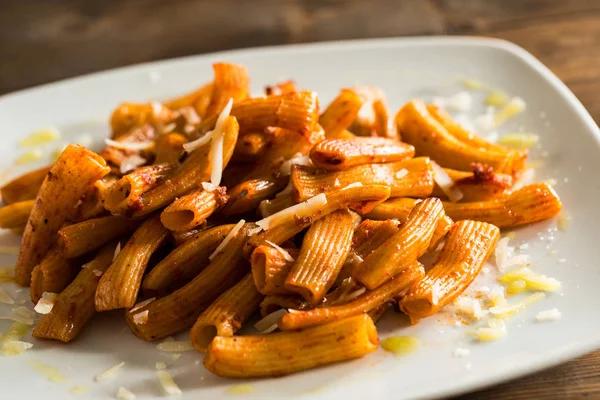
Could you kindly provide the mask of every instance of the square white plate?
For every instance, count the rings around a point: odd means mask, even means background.
[[[108,131],[108,115],[119,102],[161,99],[187,92],[212,78],[211,62],[228,61],[247,64],[255,93],[260,93],[265,85],[292,77],[300,87],[318,91],[324,106],[341,88],[358,84],[371,84],[385,89],[393,111],[413,97],[447,96],[464,89],[459,82],[462,78],[475,79],[524,99],[528,109],[500,128],[500,133],[521,130],[541,135],[541,149],[533,149],[531,159],[543,160],[537,179],[554,178],[566,211],[572,219],[568,232],[554,232],[555,220],[516,230],[515,244],[528,243],[534,269],[563,281],[563,289],[510,319],[506,338],[487,345],[470,341],[463,328],[433,317],[410,327],[404,317],[390,312],[378,327],[381,338],[391,335],[417,335],[423,346],[409,355],[397,358],[382,350],[363,358],[277,379],[235,381],[214,377],[201,366],[202,355],[190,351],[174,362],[169,354],[157,352],[154,343],[144,343],[129,333],[120,311],[96,316],[78,340],[69,345],[37,341],[32,349],[17,357],[0,357],[0,398],[41,398],[48,400],[68,398],[70,387],[77,385],[91,388],[82,398],[102,399],[114,396],[119,386],[127,387],[142,399],[163,397],[155,376],[155,361],[165,361],[187,398],[210,399],[231,398],[231,386],[248,382],[254,391],[243,397],[250,399],[308,398],[312,399],[365,398],[391,399],[445,396],[475,389],[553,365],[600,347],[600,319],[596,318],[600,284],[599,247],[593,244],[600,221],[597,195],[600,191],[600,181],[594,173],[600,169],[599,130],[575,96],[543,65],[523,49],[503,41],[479,38],[429,38],[356,41],[267,48],[219,53],[134,66],[63,81],[0,97],[0,116],[4,140],[0,152],[0,164],[10,177],[36,165],[14,167],[14,160],[25,151],[15,143],[39,127],[56,126],[63,134],[63,142],[82,140],[81,134],[93,134],[98,146]],[[30,365],[32,359],[55,367],[68,378],[68,383],[51,383]],[[536,312],[556,307],[564,314],[561,320],[547,323],[534,323]],[[109,380],[94,383],[93,376],[122,360],[127,365]],[[484,92],[474,92],[475,114],[483,111]],[[7,232],[0,236],[1,245],[15,245],[19,239]],[[14,285],[3,285],[16,299],[27,299],[27,290],[16,293]],[[472,353],[464,358],[452,357],[455,347],[467,347]],[[10,306],[0,304],[0,315],[10,315]],[[0,265],[12,265],[15,259],[4,255]],[[45,154],[60,146],[56,143],[44,147]],[[0,321],[0,332],[9,327],[9,321]],[[48,155],[39,164],[48,164]],[[478,285],[487,278],[479,277]]]

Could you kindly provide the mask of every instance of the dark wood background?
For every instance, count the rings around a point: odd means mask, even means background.
[[[55,0],[0,0],[0,94],[76,75],[142,62],[221,50],[256,46],[344,39],[416,35],[479,35],[503,38],[517,43],[535,55],[562,79],[585,105],[596,121],[600,119],[600,0],[280,0],[89,0],[83,1]],[[600,351],[552,369],[460,398],[465,399],[553,399],[600,398]]]

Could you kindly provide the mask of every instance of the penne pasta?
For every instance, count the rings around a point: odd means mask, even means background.
[[[244,100],[249,96],[249,78],[247,68],[242,65],[227,63],[213,63],[214,76],[213,87],[211,99],[202,118],[209,118],[221,112],[230,99],[233,99],[234,103]]]
[[[186,107],[193,107],[198,115],[200,117],[204,117],[206,109],[212,97],[213,84],[212,82],[202,86],[194,91],[186,94],[182,96],[167,100],[163,103],[166,108],[173,110],[177,110]]]
[[[423,267],[417,260],[415,262],[399,274],[377,288],[371,291],[367,291],[358,297],[342,305],[328,306],[297,312],[285,314],[278,322],[278,327],[284,331],[295,330],[328,323],[353,316],[363,314],[375,309],[385,304],[399,296],[413,285],[421,280],[426,275]]]
[[[454,187],[458,189],[462,195],[460,202],[466,202],[483,201],[505,196],[509,193],[513,183],[512,175],[497,174],[490,168],[477,163],[472,165],[473,172],[460,171],[449,169],[444,169],[454,183]],[[447,196],[437,184],[433,189],[432,196],[446,200]]]
[[[69,216],[69,219],[74,222],[79,222],[94,218],[106,213],[106,210],[104,206],[103,196],[111,185],[116,182],[116,176],[110,174],[97,181],[87,189],[86,193],[79,200],[73,208]]]
[[[127,313],[127,321],[134,334],[144,340],[153,340],[163,338],[187,329],[193,325],[201,313],[219,296],[242,278],[249,271],[249,267],[243,256],[243,246],[247,239],[248,231],[254,226],[251,224],[245,224],[213,259],[207,267],[203,270],[191,281],[181,288],[142,307],[137,311],[142,312],[148,311],[147,322],[136,322],[131,313]]]
[[[426,252],[432,239],[437,224],[444,216],[442,202],[435,198],[430,198],[421,202],[414,207],[405,223],[401,226],[398,232],[388,239],[379,247],[365,258],[359,266],[355,268],[352,277],[369,289],[373,290],[387,281],[392,277],[403,271]]]
[[[162,183],[145,193],[134,207],[130,207],[128,211],[133,217],[141,217],[159,209],[169,204],[178,197],[186,194],[202,183],[209,180],[211,172],[210,142],[191,152],[178,168]],[[237,138],[239,127],[235,118],[229,117],[224,121],[223,168],[226,166],[233,152]]]
[[[55,164],[48,173],[40,189],[23,235],[22,243],[18,261],[16,266],[15,279],[17,283],[23,286],[29,285],[33,268],[41,261],[56,237],[56,233],[65,221],[70,211],[85,192],[88,186],[108,173],[109,169],[103,159],[96,154],[78,145],[69,145],[63,152]]]
[[[279,376],[339,361],[361,357],[376,350],[379,343],[375,326],[369,315],[359,315],[297,332],[284,332],[267,335],[232,337],[217,337],[211,342],[203,365],[210,371],[220,376],[237,378],[267,376]]]
[[[278,310],[283,309],[303,310],[311,308],[310,306],[301,296],[293,295],[278,294],[276,295],[267,295],[261,303],[260,308],[261,315],[264,317]]]
[[[382,98],[376,100],[373,104],[374,122],[376,136],[387,138],[398,139],[397,131],[393,123],[390,118],[390,115],[388,107],[384,99]]]
[[[382,121],[386,116],[382,114],[387,112],[387,106],[385,105],[384,94],[382,90],[373,86],[356,86],[352,89],[364,99],[364,103],[357,116],[348,129],[357,136],[384,136],[385,130],[381,130]]]
[[[273,199],[261,201],[258,208],[260,215],[264,218],[296,204],[294,200],[291,192],[285,193],[280,192],[280,194],[276,195]]]
[[[199,226],[211,215],[228,201],[228,197],[225,193],[225,187],[217,187],[214,191],[208,191],[203,189],[199,189],[177,199],[162,211],[160,218],[163,225],[168,229],[172,231],[188,231]]]
[[[310,152],[310,156],[313,163],[316,167],[331,170],[343,170],[358,165],[401,161],[412,158],[415,152],[414,147],[392,139],[373,137],[357,137],[350,139],[331,139],[325,140],[315,145]]]
[[[364,103],[364,99],[357,93],[350,89],[343,89],[327,108],[319,118],[319,123],[325,131],[326,138],[330,139],[334,139],[338,138],[339,134],[347,128],[357,116]]]
[[[54,339],[66,343],[75,339],[88,321],[96,312],[94,298],[98,282],[102,274],[111,264],[115,250],[115,242],[106,245],[98,251],[93,260],[86,264],[83,268],[79,268],[76,278],[59,294],[51,311],[41,317],[33,331],[32,336],[38,339]]]
[[[271,245],[262,245],[254,249],[250,258],[251,270],[255,285],[259,292],[265,295],[286,294],[292,294],[289,290],[284,287],[285,280],[294,265],[294,261],[298,258],[299,249],[284,249],[284,252]]]
[[[272,86],[266,86],[265,90],[265,94],[268,96],[285,94],[286,93],[290,93],[299,91],[294,81],[292,80],[282,82],[278,83]]]
[[[527,152],[504,152],[478,147],[460,140],[448,132],[448,130],[433,117],[421,101],[413,100],[404,105],[396,116],[396,124],[403,141],[414,146],[418,155],[430,157],[444,167],[465,171],[469,170],[472,163],[476,162],[487,165],[500,173],[515,175],[523,169]]]
[[[169,108],[158,103],[146,103],[142,104],[130,103],[121,103],[112,114],[110,120],[110,124],[112,132],[112,138],[116,140],[119,139],[141,127],[146,126],[151,128],[162,125],[166,125],[172,122],[178,117],[178,113]]]
[[[47,174],[50,170],[52,166],[47,166],[24,174],[14,179],[2,186],[0,193],[4,204],[10,204],[27,200],[31,200],[35,199],[40,188]]]
[[[205,221],[205,223],[196,228],[192,229],[188,231],[178,232],[171,232],[175,246],[179,246],[191,239],[201,232],[207,229],[208,225]]]
[[[486,201],[466,203],[444,203],[444,207],[448,216],[455,220],[476,220],[490,223],[502,228],[527,224],[551,218],[559,214],[562,209],[562,204],[553,188],[546,183],[536,183],[524,187],[511,193],[509,196]]]
[[[352,214],[346,209],[341,209],[330,214],[313,223],[304,237],[300,253],[295,263],[285,281],[285,288],[300,295],[312,305],[316,305],[321,302],[327,292],[334,283],[350,251],[355,220]]]
[[[113,240],[126,235],[134,231],[141,222],[129,220],[119,216],[106,216],[87,220],[74,224],[62,227],[58,232],[58,249],[63,256],[68,259],[78,257],[91,252],[103,246],[107,243]]]
[[[183,144],[187,143],[187,138],[181,134],[174,132],[159,136],[156,140],[156,148],[154,162],[153,160],[154,165],[159,165],[164,164],[172,166],[178,166],[184,154]]]
[[[240,329],[242,325],[258,308],[263,296],[256,288],[251,274],[247,274],[242,280],[219,296],[198,318],[191,330],[190,335],[191,341],[194,347],[200,352],[206,352],[211,342],[216,336],[221,337],[231,337]]]
[[[320,193],[336,190],[358,182],[364,185],[382,185],[389,186],[391,191],[390,197],[425,197],[431,195],[434,186],[433,173],[429,158],[425,157],[421,157],[393,163],[377,164],[365,164],[338,171],[325,171],[317,168],[298,165],[293,166],[291,178],[297,201],[303,201]]]
[[[451,302],[467,288],[479,273],[484,263],[494,249],[500,234],[498,227],[487,223],[467,220],[455,223],[449,233],[445,244],[435,264],[422,280],[412,287],[400,302],[400,309],[414,319],[423,318],[434,314],[447,304]]]
[[[116,256],[112,264],[103,275],[96,290],[95,303],[97,312],[121,308],[131,308],[135,303],[137,298],[143,275],[151,256],[159,247],[165,243],[169,232],[161,223],[158,215],[154,215],[145,221],[135,232],[124,247]]]
[[[236,144],[232,160],[236,162],[251,162],[256,161],[263,156],[270,146],[271,140],[271,135],[264,132],[251,132],[241,136]]]
[[[263,200],[274,197],[281,187],[276,181],[268,179],[253,179],[241,183],[228,190],[229,201],[223,210],[223,214],[230,215],[240,214],[255,210]]]
[[[35,205],[35,200],[22,200],[24,201],[15,202],[0,208],[0,228],[5,229],[10,229],[23,230],[27,224],[31,211]]]
[[[112,145],[107,145],[100,154],[109,164],[119,167],[119,173],[121,165],[125,163],[133,157],[141,157],[141,162],[145,164],[151,156],[154,145],[153,140],[156,139],[157,133],[153,126],[145,124],[119,135],[113,139],[119,147]],[[136,150],[131,147],[137,145],[145,145],[143,150]]]
[[[81,265],[79,261],[75,259],[66,259],[57,248],[51,248],[46,254],[39,264],[33,268],[30,286],[30,298],[35,305],[41,298],[44,292],[59,293],[70,284],[81,269]]]

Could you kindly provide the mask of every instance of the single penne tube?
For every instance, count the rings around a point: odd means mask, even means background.
[[[248,318],[258,309],[263,296],[256,288],[251,274],[249,273],[242,280],[219,296],[206,310],[201,313],[190,332],[191,341],[194,347],[200,352],[206,352],[210,343],[216,336],[221,337],[232,337],[241,327]]]
[[[296,295],[282,294],[275,295],[267,295],[261,303],[260,308],[260,314],[264,317],[278,310],[282,309],[303,310],[311,308],[309,304],[300,296]]]
[[[210,371],[222,377],[243,378],[265,376],[280,376],[340,361],[361,357],[376,350],[379,343],[375,326],[369,315],[363,314],[297,332],[285,332],[263,335],[232,337],[215,337],[211,343],[204,361],[204,366]]]
[[[142,196],[151,189],[159,184],[164,180],[173,172],[175,167],[169,164],[157,164],[139,168],[129,174],[125,175],[104,191],[102,197],[105,208],[114,214],[120,214],[132,209],[141,203]]]
[[[84,221],[74,224],[62,227],[58,232],[58,249],[64,257],[69,259],[81,256],[89,253],[103,246],[109,242],[132,232],[139,226],[140,222],[126,219],[119,216],[105,216]]]
[[[203,118],[208,118],[221,112],[230,99],[233,99],[234,103],[248,98],[249,94],[249,75],[246,67],[242,65],[229,63],[213,63],[214,79],[211,99],[204,114]]]
[[[33,331],[32,335],[37,339],[52,339],[61,341],[65,343],[69,342],[76,338],[85,325],[96,312],[94,298],[98,283],[102,274],[111,264],[117,243],[113,242],[103,246],[91,261],[78,271],[76,278],[59,294],[51,311],[41,317]]]
[[[396,233],[370,254],[364,260],[359,266],[355,268],[352,277],[369,289],[373,290],[412,264],[427,251],[439,220],[445,218],[442,203],[438,198],[429,198],[416,205],[405,222]]]
[[[273,221],[273,226],[251,237],[245,245],[244,253],[248,258],[256,246],[272,242],[279,245],[291,238],[319,219],[335,211],[346,207],[362,213],[368,212],[372,207],[388,198],[390,191],[389,187],[378,185],[364,185],[351,187],[326,194],[321,194],[324,198],[323,205],[314,209],[307,203],[295,206],[298,210],[294,212],[292,208],[285,209],[268,217]],[[307,207],[305,211],[302,207]]]
[[[128,212],[134,217],[141,217],[161,208],[173,202],[176,198],[184,195],[194,189],[203,182],[209,181],[212,167],[210,153],[211,143],[208,143],[191,152],[177,169],[166,180],[144,194],[136,205],[129,208]],[[223,168],[226,167],[233,153],[238,134],[239,127],[235,118],[229,117],[225,119],[223,130],[224,134],[223,151]]]
[[[263,200],[273,197],[281,189],[281,185],[275,180],[262,178],[264,179],[254,179],[243,182],[231,188],[227,193],[229,197],[229,201],[223,210],[223,214],[230,215],[240,214],[255,210]]]
[[[226,237],[228,241],[222,250],[212,260],[208,266],[204,269],[192,280],[181,288],[138,309],[135,314],[148,311],[146,321],[136,321],[132,312],[127,312],[127,321],[134,334],[140,338],[148,341],[163,338],[190,328],[194,324],[198,317],[215,299],[245,276],[249,271],[249,265],[243,257],[243,246],[247,239],[249,230],[255,225],[246,223],[234,235]]]
[[[234,226],[232,223],[227,225],[222,225],[196,233],[194,236],[177,247],[155,266],[145,277],[142,284],[142,290],[147,297],[153,297],[157,295],[165,295],[180,288],[189,282],[203,270],[209,264],[209,257],[230,232]]]
[[[5,206],[0,208],[0,228],[5,229],[17,229],[21,230],[25,228],[31,212],[35,204],[35,200],[24,200],[22,201],[14,202]]]
[[[103,275],[98,285],[95,297],[96,311],[104,311],[121,308],[130,308],[135,304],[143,276],[151,256],[158,248],[166,242],[169,232],[161,223],[158,215],[154,215],[140,225],[124,247],[116,256],[112,264]]]
[[[334,283],[350,251],[355,220],[348,209],[341,209],[330,214],[313,223],[304,237],[300,252],[295,263],[285,281],[285,288],[302,296],[312,305],[318,305]]]
[[[373,108],[375,132],[378,137],[390,138],[394,139],[398,139],[398,135],[395,127],[390,117],[389,109],[384,99],[380,98],[373,102]]]
[[[23,235],[19,259],[16,266],[15,279],[17,283],[23,286],[29,285],[33,268],[41,261],[56,237],[56,233],[63,224],[76,203],[85,192],[89,185],[106,175],[110,170],[103,159],[97,154],[77,145],[68,145],[55,164],[48,173],[40,189]]]
[[[100,154],[108,163],[117,167],[120,173],[121,165],[132,158],[141,158],[136,165],[140,162],[146,162],[152,155],[155,145],[154,141],[157,135],[156,129],[152,125],[145,124],[126,132],[113,139],[119,144],[119,146],[111,145],[107,145]],[[141,143],[147,144],[143,150],[137,150],[130,147]]]
[[[434,185],[433,172],[429,158],[425,157],[421,157],[398,162],[379,164],[365,164],[338,171],[327,171],[314,167],[298,165],[293,165],[291,177],[297,201],[303,201],[318,194],[323,192],[327,193],[357,183],[364,185],[382,185],[389,186],[391,191],[391,197],[426,197],[431,195]]]
[[[51,248],[46,254],[39,264],[33,269],[30,287],[30,298],[35,305],[40,299],[44,292],[59,293],[71,283],[81,268],[81,264],[79,260],[75,259],[66,259],[57,248]]]
[[[227,203],[228,197],[225,193],[225,187],[218,187],[211,191],[203,189],[196,190],[188,194],[177,199],[162,211],[160,218],[163,225],[168,229],[172,231],[188,231],[199,226],[211,215],[221,207]]]
[[[412,100],[404,105],[397,114],[395,119],[398,131],[403,141],[414,146],[416,150],[416,154],[430,157],[444,167],[465,171],[469,171],[471,164],[475,162],[488,165],[498,172],[513,175],[522,170],[524,166],[526,152],[515,152],[509,153],[478,147],[460,140],[448,132],[448,130],[433,117],[422,102],[418,100]]]
[[[208,225],[205,221],[205,223],[196,228],[187,231],[179,232],[171,232],[175,246],[179,246],[198,235],[201,232],[208,228]]]
[[[421,281],[412,286],[400,302],[400,309],[414,319],[423,318],[434,314],[447,304],[451,302],[468,287],[479,273],[483,265],[494,249],[500,234],[499,230],[496,226],[483,222],[463,220],[454,224],[449,233],[443,248],[436,262],[432,268]]]
[[[472,165],[473,172],[460,171],[449,169],[444,169],[453,182],[455,187],[459,190],[462,196],[459,202],[466,202],[483,201],[504,196],[509,193],[513,183],[512,175],[494,173],[491,168],[478,164]],[[446,193],[437,185],[433,189],[432,196],[437,197],[444,200],[448,199]]]
[[[374,290],[366,291],[361,295],[354,299],[346,303],[329,307],[326,306],[304,311],[295,312],[286,314],[279,320],[278,325],[280,329],[286,331],[300,329],[332,322],[338,320],[365,313],[375,309],[399,296],[414,284],[420,281],[426,275],[423,266],[417,261],[416,261],[402,272]]]
[[[200,117],[204,117],[206,108],[212,97],[213,84],[212,82],[202,86],[194,91],[178,97],[167,100],[163,103],[166,108],[173,110],[177,110],[184,107],[193,107]],[[198,104],[204,103],[204,108],[198,106]]]
[[[94,218],[106,213],[106,210],[104,206],[103,197],[110,186],[116,182],[117,178],[115,175],[110,174],[97,181],[89,187],[84,195],[79,200],[73,208],[69,216],[69,219],[74,222],[79,222]]]
[[[558,196],[552,187],[546,183],[536,183],[524,187],[511,193],[509,196],[480,202],[458,203],[444,202],[444,208],[448,216],[455,220],[476,220],[490,223],[502,228],[527,224],[551,218],[559,214],[562,209],[562,204]]]
[[[315,145],[310,152],[310,157],[313,163],[316,167],[330,170],[342,170],[356,165],[393,162],[406,160],[414,156],[415,151],[413,146],[398,141],[393,139],[376,137],[358,137],[350,139],[327,139]]]
[[[2,186],[0,193],[5,204],[10,204],[27,200],[31,200],[35,199],[40,188],[47,174],[50,170],[52,166],[48,166],[28,172],[14,179]]]
[[[250,162],[259,160],[268,149],[271,141],[271,135],[264,132],[249,132],[240,137],[236,145],[232,159],[235,162]]]
[[[327,139],[334,139],[338,137],[339,133],[345,130],[357,116],[365,100],[357,93],[350,89],[342,89],[337,97],[329,105],[319,118],[319,124],[324,128]]]
[[[359,94],[365,101],[357,116],[348,129],[357,136],[384,136],[380,126],[384,117],[381,112],[382,105],[384,105],[384,94],[382,90],[373,86],[356,86],[352,89]]]
[[[259,292],[265,295],[284,294],[292,294],[289,290],[284,287],[285,279],[289,274],[299,253],[299,249],[284,249],[284,251],[267,244],[259,246],[253,251],[250,259],[251,269],[255,285]]]
[[[183,134],[172,132],[159,136],[156,140],[156,146],[154,162],[152,162],[156,165],[164,164],[172,166],[178,166],[182,157],[184,154],[183,144],[187,143],[187,139]]]
[[[179,114],[165,105],[158,103],[128,103],[126,102],[119,105],[112,113],[110,119],[110,123],[112,134],[112,138],[116,140],[132,132],[141,127],[146,126],[150,128],[168,124],[176,120]]]
[[[292,206],[296,204],[290,191],[289,193],[281,193],[277,195],[272,199],[266,200],[261,201],[258,208],[260,215],[264,218],[271,215],[284,209]]]

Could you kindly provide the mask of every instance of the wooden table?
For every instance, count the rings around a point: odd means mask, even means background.
[[[485,35],[510,40],[530,51],[558,75],[586,106],[596,121],[600,119],[600,0],[358,0],[218,0],[137,1],[111,0],[68,1],[64,0],[3,0],[0,4],[0,94],[58,79],[124,65],[219,50],[254,46],[342,39],[412,35]],[[600,355],[599,351],[552,369],[460,398],[465,399],[600,398]]]

